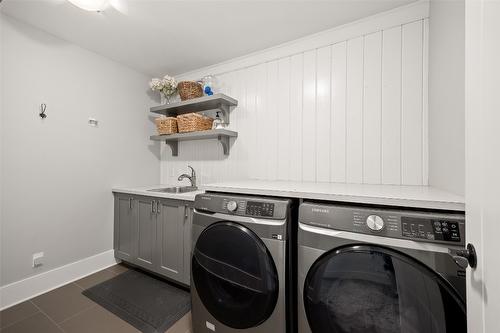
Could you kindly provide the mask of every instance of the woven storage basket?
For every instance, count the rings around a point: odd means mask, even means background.
[[[190,113],[188,114],[180,115],[177,117],[177,121],[179,133],[198,131],[210,130],[212,128],[213,120],[212,118],[196,113]]]
[[[204,96],[203,95],[203,88],[199,83],[192,81],[182,81],[180,82],[179,82],[177,87],[180,97],[182,101],[200,97]]]
[[[155,125],[156,123],[158,133],[161,135],[173,134],[178,132],[177,119],[174,117],[159,117],[155,119]]]

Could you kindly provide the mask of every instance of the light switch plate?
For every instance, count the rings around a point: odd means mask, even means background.
[[[89,118],[88,120],[88,124],[93,127],[98,127],[98,120],[94,118]]]
[[[44,252],[37,252],[39,253],[34,253],[33,256],[32,267],[35,268],[39,267],[43,265]]]

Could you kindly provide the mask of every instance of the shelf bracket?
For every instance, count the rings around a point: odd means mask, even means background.
[[[229,155],[230,145],[230,138],[227,136],[219,135],[218,138],[218,140],[221,144],[223,148],[224,155]]]
[[[222,113],[223,120],[225,124],[230,124],[230,114],[231,108],[230,106],[225,104],[221,104],[219,107],[219,109]]]
[[[178,141],[165,141],[165,143],[169,146],[170,146],[172,152],[172,156],[178,156]]]

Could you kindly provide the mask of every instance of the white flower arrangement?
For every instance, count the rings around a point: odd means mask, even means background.
[[[153,78],[149,83],[150,87],[153,91],[158,91],[164,95],[167,100],[169,100],[172,96],[176,94],[177,90],[177,81],[172,77],[168,75],[166,75],[161,79],[157,78]]]

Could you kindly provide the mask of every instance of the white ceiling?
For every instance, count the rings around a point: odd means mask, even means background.
[[[409,3],[415,0],[358,0],[302,1],[239,1],[235,0],[217,1],[122,0],[120,11],[112,7],[101,13],[86,12],[63,0],[3,0],[0,6],[3,12],[59,37],[129,66],[146,74],[157,76],[167,74],[174,75],[260,50]]]

